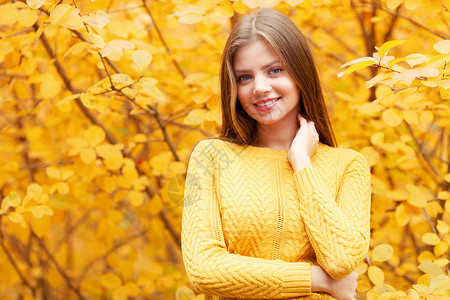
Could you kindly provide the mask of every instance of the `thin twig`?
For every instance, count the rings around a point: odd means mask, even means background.
[[[146,0],[142,0],[144,7],[151,19],[154,27],[162,43],[165,48],[167,53],[170,57],[172,61],[172,62],[182,77],[184,78],[186,77],[184,72],[181,68],[176,60],[172,57],[171,56],[171,51],[162,35],[160,30],[150,9],[146,3]]]
[[[443,39],[449,39],[449,36],[439,32],[435,31],[430,28],[415,21],[410,18],[389,10],[385,8],[381,7],[379,7],[379,9],[388,13],[392,15],[403,19],[408,21],[412,24],[429,32]]]
[[[91,210],[87,210],[80,219],[79,219],[69,227],[69,228],[64,235],[56,244],[54,248],[53,253],[56,253],[59,249],[70,237],[77,228],[87,220],[91,212]]]
[[[35,290],[35,289],[28,281],[19,268],[17,264],[11,254],[8,250],[5,244],[5,241],[2,230],[1,232],[0,230],[0,244],[4,253],[5,253],[9,261],[21,279],[23,283],[33,291],[33,295]]]
[[[411,126],[406,122],[405,123],[407,128],[414,141],[418,148],[419,152],[427,164],[433,172],[435,176],[439,179],[443,178],[442,177],[440,173],[439,173],[431,162],[428,156],[428,155],[425,154],[422,147],[417,138],[412,130]]]
[[[96,257],[86,264],[83,270],[80,274],[81,274],[77,279],[77,285],[80,285],[86,276],[88,272],[92,267],[95,264],[99,261],[103,260],[110,254],[117,250],[121,247],[127,244],[135,239],[147,234],[148,230],[149,229],[146,229],[134,235],[128,237],[120,241],[113,245],[110,249],[100,256]]]
[[[52,254],[50,252],[43,242],[41,238],[39,238],[31,229],[31,233],[36,240],[37,240],[39,245],[49,259],[54,265],[59,273],[64,279],[65,280],[68,287],[76,294],[79,299],[85,299],[82,295],[80,290],[73,285],[71,281],[71,278],[66,274],[64,270],[56,260]]]

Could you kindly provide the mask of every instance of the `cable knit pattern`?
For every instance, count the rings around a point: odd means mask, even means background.
[[[312,158],[312,167],[294,172],[287,157],[288,150],[278,150],[236,144],[217,139],[204,139],[197,144],[191,155],[187,171],[182,226],[182,252],[187,275],[196,292],[207,294],[210,299],[335,299],[324,293],[311,293],[311,264],[320,265],[333,278],[342,278],[349,274],[368,252],[370,233],[370,176],[368,164],[362,155],[352,150],[334,148],[321,144]]]

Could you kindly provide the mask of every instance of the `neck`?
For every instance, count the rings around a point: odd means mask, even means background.
[[[294,122],[278,122],[274,124],[264,124],[258,123],[257,128],[257,136],[255,140],[252,144],[252,146],[269,148],[277,150],[287,150],[289,149],[299,127],[299,122]]]

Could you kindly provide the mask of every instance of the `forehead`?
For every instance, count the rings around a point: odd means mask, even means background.
[[[250,42],[242,46],[236,51],[233,62],[233,69],[251,69],[260,67],[265,65],[275,60],[280,60],[278,55],[276,53],[265,41],[259,39]]]

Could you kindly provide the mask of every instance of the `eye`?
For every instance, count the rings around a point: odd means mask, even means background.
[[[239,82],[241,82],[246,81],[251,79],[251,76],[249,75],[242,75],[238,77],[237,80]]]
[[[282,70],[281,68],[277,67],[275,68],[273,68],[269,70],[269,74],[274,75],[279,74]]]

